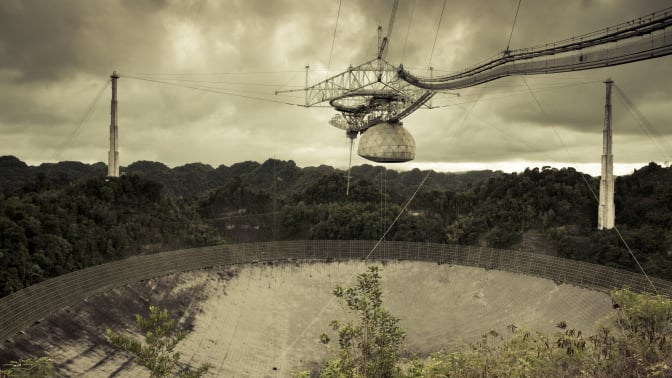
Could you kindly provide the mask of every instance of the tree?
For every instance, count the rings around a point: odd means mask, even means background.
[[[48,357],[42,357],[38,358],[31,358],[21,359],[17,361],[12,361],[4,366],[4,370],[0,370],[0,377],[17,378],[27,378],[38,377],[42,378],[51,377],[56,377],[54,369],[54,360]]]
[[[612,292],[612,300],[617,311],[606,318],[598,328],[598,332],[591,339],[599,355],[595,359],[606,374],[614,376],[626,372],[628,376],[672,376],[672,344],[669,340],[672,329],[672,300],[668,297],[661,295],[646,293],[636,293],[627,289],[623,289]]]
[[[637,293],[625,289],[611,292],[615,311],[602,320],[593,335],[584,338],[582,332],[568,327],[567,322],[561,321],[556,325],[560,331],[549,337],[546,333],[525,331],[512,324],[508,326],[512,333],[508,339],[491,330],[468,348],[462,348],[450,353],[440,351],[421,361],[415,361],[415,371],[406,376],[421,377],[591,377],[672,377],[672,343],[668,340],[672,329],[672,300],[666,296],[643,293]]]
[[[136,322],[144,336],[144,343],[134,337],[115,332],[110,329],[105,330],[106,335],[112,344],[122,350],[134,354],[138,362],[150,370],[152,378],[156,377],[177,376],[184,378],[192,378],[201,377],[209,368],[210,364],[202,364],[195,371],[179,362],[180,352],[173,352],[177,344],[187,336],[187,330],[175,329],[175,320],[169,318],[167,310],[161,310],[155,306],[149,306],[150,315],[146,318],[136,313]]]
[[[346,288],[338,286],[332,291],[345,307],[347,312],[356,319],[343,323],[335,320],[330,323],[333,330],[337,331],[340,349],[338,358],[327,362],[320,377],[391,377],[401,371],[397,365],[400,359],[405,332],[398,324],[398,318],[382,307],[382,292],[380,282],[379,268],[375,266],[370,266],[367,271],[358,275],[357,283],[354,287]],[[321,342],[326,344],[330,342],[329,336],[325,333],[320,336]]]

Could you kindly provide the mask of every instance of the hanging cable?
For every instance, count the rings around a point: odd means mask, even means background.
[[[498,95],[489,95],[487,98],[476,100],[481,102],[486,101],[494,101],[504,99],[509,99],[513,96],[523,95],[529,95],[529,91],[526,87],[524,90],[515,90],[506,91],[506,94]],[[550,85],[542,87],[537,87],[536,92],[544,92],[553,91],[564,88],[599,83],[603,81],[599,81],[583,82],[579,82],[571,84],[561,85]],[[431,109],[466,105],[471,104],[475,101],[468,100],[470,101],[456,102],[437,105],[433,105]],[[480,98],[481,92],[476,93],[478,94],[461,94],[460,97],[465,99],[473,97]],[[515,88],[518,86],[496,86],[488,85],[487,89],[508,88]]]
[[[615,224],[613,229],[614,229],[622,243],[623,243],[631,256],[642,273],[653,289],[656,294],[658,295],[659,293],[655,285],[650,278],[634,254],[634,253],[625,240],[620,231],[616,225]]]
[[[273,87],[273,88],[284,87],[291,87],[302,88],[304,85],[288,85],[288,82],[292,80],[295,76],[289,76],[291,77],[284,82],[286,83],[253,83],[249,82],[229,81],[220,81],[204,80],[182,79],[177,79],[165,78],[161,81],[171,82],[175,82],[183,84],[196,84],[200,83],[209,84],[218,84],[231,85],[250,86]],[[137,77],[141,77],[146,75],[136,75]],[[149,78],[155,80],[159,80],[156,78]]]
[[[405,39],[402,50],[401,59],[400,63],[403,64],[404,59],[405,55],[405,51],[409,35],[410,29],[413,19],[416,1],[417,0],[413,0],[412,4],[412,8],[409,22]]]
[[[545,116],[549,115],[545,111],[537,97],[525,78],[526,77],[522,75],[520,76],[537,106],[540,110],[543,115]],[[564,150],[574,165],[577,165],[576,161],[559,133],[554,125],[551,124],[551,127],[558,140],[559,140]],[[590,184],[585,177],[585,174],[581,173],[581,177],[591,193],[594,199],[599,203],[599,197],[595,192]]]
[[[509,50],[510,44],[514,30],[519,11],[522,0],[519,0],[518,3],[515,14],[511,30],[507,43],[506,49],[505,51],[507,52],[511,50]]]
[[[202,89],[209,90],[222,91],[227,93],[231,93],[236,92],[235,94],[247,94],[256,95],[254,94],[263,95],[271,95],[268,91],[257,90],[247,89],[243,89],[238,87],[216,86],[207,85],[199,84],[190,84],[178,82],[171,82],[163,80],[160,80],[161,82],[169,84],[174,84],[179,86],[183,86],[187,87],[191,89]],[[279,93],[274,95],[274,97],[291,98],[293,99],[304,98],[303,96],[289,94],[287,93]]]
[[[632,250],[624,238],[616,225],[614,225],[614,230],[637,266],[650,284],[655,293],[658,294],[658,290],[640,263]],[[576,165],[576,161],[570,152],[568,148],[555,126],[551,125],[551,127],[556,136],[559,140],[563,148],[574,165]],[[547,115],[536,96],[528,84],[524,76],[521,76],[535,102],[539,108],[543,115]],[[599,205],[599,198],[588,181],[583,173],[580,174],[584,182]]]
[[[177,86],[183,86],[192,89],[210,89],[220,91],[227,91],[227,93],[232,93],[231,91],[240,92],[233,94],[249,93],[253,94],[270,95],[268,91],[261,90],[247,89],[246,86],[257,86],[262,87],[271,86],[276,88],[289,86],[287,84],[291,78],[286,81],[285,84],[274,84],[269,85],[261,83],[226,82],[217,81],[197,80],[171,79],[159,79],[150,77],[132,76],[134,78],[141,80],[145,80],[154,81]],[[298,98],[304,98],[301,96],[288,94],[286,93],[274,93],[273,97]],[[303,88],[303,86],[295,85],[296,88]],[[131,77],[130,75],[124,77]]]
[[[483,85],[481,91],[477,94],[476,99],[472,102],[470,107],[465,111],[460,119],[457,123],[451,125],[448,130],[449,130],[456,127],[458,128],[462,128],[461,127],[468,118],[473,110],[477,104],[481,99],[487,87],[487,85]]]
[[[329,76],[329,71],[333,52],[335,41],[340,15],[342,0],[339,0],[339,4],[337,13],[336,22],[334,28],[331,47],[328,62],[326,75]]]
[[[197,90],[231,96],[275,103],[297,106],[305,107],[305,105],[276,100],[262,98],[238,94],[211,89],[180,84],[158,80],[127,75],[123,75],[123,77],[128,78],[162,84],[177,87],[190,89]]]
[[[142,72],[138,73],[136,72],[126,73],[126,75],[143,76],[207,76],[230,75],[253,75],[270,74],[293,73],[300,73],[305,72],[302,70],[283,70],[279,71],[240,71],[218,72],[206,72],[176,73],[172,72],[162,73],[150,73]]]
[[[431,65],[432,61],[433,55],[438,37],[443,16],[447,0],[444,0],[444,1],[441,12],[438,25],[433,44],[429,59],[428,66],[429,67],[433,66]]]
[[[432,172],[430,169],[419,184],[416,189],[399,212],[395,218],[370,251],[361,261],[353,273],[345,282],[346,283],[353,279],[367,262],[371,256],[404,213],[419,191],[423,186]],[[313,326],[317,320],[321,318],[325,311],[337,300],[336,296],[332,296],[330,300],[322,308],[294,339],[278,356],[278,360],[285,356],[288,350],[292,348],[303,336],[309,328]]]
[[[83,116],[77,126],[61,149],[54,156],[55,160],[58,161],[62,158],[64,151],[71,147],[74,141],[79,134],[81,130],[84,125],[89,119],[100,100],[105,90],[108,86],[112,80],[106,79],[103,85],[98,92],[94,99],[89,106],[85,112]]]
[[[672,159],[669,155],[654,136],[656,133],[655,129],[643,114],[639,112],[637,108],[627,95],[622,91],[620,87],[614,84],[616,91],[626,108],[630,113],[641,128],[645,131],[647,135],[658,149],[664,159],[668,161],[672,161]]]

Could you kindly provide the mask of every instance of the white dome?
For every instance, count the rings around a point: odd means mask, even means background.
[[[377,162],[387,163],[404,162],[415,159],[415,142],[411,134],[403,127],[401,123],[386,123],[388,122],[375,125],[363,132],[358,148],[358,154],[364,158]]]

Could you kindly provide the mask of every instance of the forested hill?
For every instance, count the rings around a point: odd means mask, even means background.
[[[239,240],[224,232],[217,232],[214,220],[203,220],[203,216],[212,218],[230,212],[247,211],[251,214],[274,210],[278,204],[291,204],[326,177],[336,177],[343,182],[345,173],[327,166],[300,168],[290,161],[269,160],[263,163],[247,162],[213,168],[208,165],[195,163],[171,169],[161,163],[149,162],[136,162],[125,168],[120,178],[106,178],[106,166],[102,163],[90,164],[67,162],[29,166],[13,156],[2,156],[0,160],[0,297],[45,279],[72,271],[137,254]],[[419,170],[400,173],[366,165],[353,168],[353,176],[368,177],[399,193],[395,198],[415,189],[422,175]],[[461,174],[434,174],[426,188],[463,188],[484,179],[501,175],[497,172],[487,171]],[[278,229],[265,224],[250,227],[265,233],[265,238],[279,238]],[[371,200],[374,207],[380,197],[375,185],[367,184]],[[224,201],[234,209],[224,211],[220,196],[237,193]],[[376,237],[372,234],[351,233],[351,237]],[[305,232],[294,232],[286,236],[304,237]],[[259,240],[259,233],[255,233],[250,240]],[[338,197],[344,197],[344,191],[339,188]],[[249,229],[248,218],[243,228]]]
[[[103,163],[90,165],[70,162],[31,167],[13,157],[1,157],[0,165],[0,296],[49,277],[134,254],[212,243],[304,239],[378,239],[399,215],[386,240],[398,240],[465,244],[535,251],[637,271],[635,262],[616,231],[596,231],[598,180],[571,169],[528,169],[523,172],[510,174],[488,171],[457,174],[432,173],[406,211],[400,211],[427,173],[420,171],[398,172],[368,165],[353,167],[349,190],[345,172],[326,166],[299,168],[291,161],[268,160],[264,163],[246,162],[215,168],[202,164],[190,164],[172,169],[160,163],[136,162],[125,168],[123,177],[106,179]],[[648,273],[672,280],[672,167],[661,167],[653,163],[616,180],[616,223],[621,234]]]
[[[245,184],[281,196],[286,196],[303,190],[320,177],[328,174],[345,172],[326,165],[300,168],[292,161],[269,159],[262,163],[249,161],[237,163],[230,166],[221,165],[216,168],[206,164],[194,163],[172,168],[157,162],[139,161],[121,169],[122,174],[135,175],[161,183],[170,194],[189,199],[199,197],[239,179]],[[14,156],[1,156],[0,161],[0,192],[12,192],[35,180],[39,176],[47,177],[54,185],[62,185],[107,174],[106,165],[102,163],[88,164],[76,162],[45,163],[38,166],[29,166]],[[352,177],[373,180],[384,178],[387,185],[396,192],[409,195],[415,188],[422,177],[422,172],[416,169],[408,172],[401,172],[369,165],[354,166],[351,171]],[[503,172],[486,170],[461,173],[434,173],[425,185],[429,189],[460,191],[476,183],[501,176]]]
[[[102,176],[68,185],[53,182],[41,176],[12,194],[0,194],[0,297],[45,279],[72,271],[137,254],[213,244],[219,242],[216,231],[201,220],[200,216],[187,204],[165,193],[161,184],[134,176],[125,176],[114,179],[107,179]]]
[[[455,191],[435,185],[423,188],[387,235],[388,240],[426,241],[487,246],[507,249],[512,248],[553,254],[634,271],[639,270],[616,230],[596,231],[599,180],[571,169],[539,169],[535,168],[482,181],[462,190]],[[209,197],[200,203],[200,213],[218,227],[227,241],[255,241],[285,239],[378,239],[395,218],[410,195],[396,189],[412,187],[392,180],[404,180],[398,176],[369,174],[370,179],[354,178],[350,185],[350,196],[345,196],[347,181],[343,174],[335,173],[323,176],[292,196],[280,199],[262,188],[235,181],[211,193]],[[616,178],[616,223],[621,234],[648,273],[672,280],[672,167],[664,168],[652,163],[629,175]],[[412,183],[414,188],[422,180],[423,175],[417,171]]]

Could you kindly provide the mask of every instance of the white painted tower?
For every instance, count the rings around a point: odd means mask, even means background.
[[[118,140],[117,110],[117,80],[119,77],[115,71],[111,74],[112,86],[111,114],[110,135],[110,148],[108,154],[108,177],[119,177],[119,163]]]
[[[612,146],[612,129],[611,125],[612,117],[611,92],[613,82],[610,78],[605,81],[606,87],[606,92],[605,113],[603,133],[603,152],[601,162],[601,175],[599,195],[598,224],[598,230],[614,228],[615,220],[614,189],[613,161]]]

